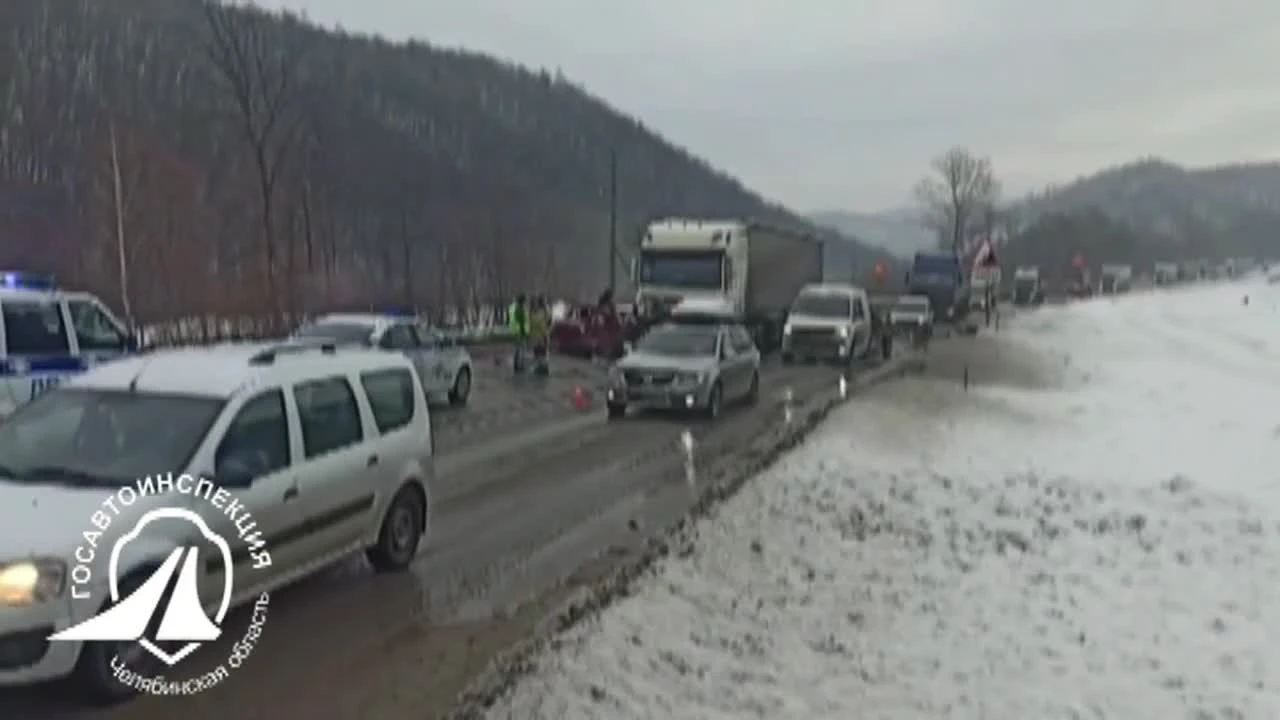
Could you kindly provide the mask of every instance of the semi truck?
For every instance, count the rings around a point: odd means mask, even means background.
[[[1013,305],[1023,307],[1042,304],[1043,300],[1043,292],[1041,281],[1040,270],[1038,266],[1021,266],[1015,269],[1013,284]]]
[[[957,323],[967,318],[970,308],[970,290],[961,256],[952,252],[916,252],[906,280],[908,294],[927,297],[936,323]]]
[[[813,233],[770,225],[748,219],[715,219],[665,218],[648,223],[643,232],[637,257],[633,265],[637,311],[650,320],[663,317],[681,300],[723,298],[747,326],[762,353],[779,349],[787,313],[796,295],[808,284],[823,282],[824,245]]]
[[[1120,294],[1130,291],[1132,279],[1132,265],[1108,264],[1102,266],[1100,270],[1100,293],[1105,294]]]

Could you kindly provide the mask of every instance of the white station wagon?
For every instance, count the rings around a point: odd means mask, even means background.
[[[335,342],[359,344],[402,353],[411,359],[418,371],[426,392],[431,396],[447,398],[451,405],[466,405],[471,390],[473,378],[472,359],[468,350],[454,339],[421,323],[412,315],[351,313],[323,315],[297,329],[291,337],[310,340],[330,340]]]
[[[128,698],[144,688],[127,684],[112,663],[123,663],[138,676],[161,674],[176,681],[184,666],[152,667],[146,637],[115,641],[79,641],[51,636],[130,603],[156,615],[161,595],[133,602],[159,575],[162,592],[180,554],[187,559],[152,645],[158,644],[186,581],[186,618],[221,609],[257,602],[261,595],[362,550],[378,571],[408,568],[429,528],[429,491],[434,475],[429,409],[413,363],[399,354],[353,347],[282,342],[170,350],[126,358],[91,369],[19,408],[0,427],[0,685],[18,685],[71,676],[90,698],[109,701]],[[171,523],[147,535],[137,534],[154,511],[177,507],[199,516],[223,541],[220,556],[209,533],[196,533],[197,522]],[[110,559],[127,542],[113,576]],[[112,578],[118,580],[117,601],[110,594]]]

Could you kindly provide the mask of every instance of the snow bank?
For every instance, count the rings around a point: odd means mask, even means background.
[[[669,562],[632,597],[571,636],[492,715],[499,718],[975,718],[1280,718],[1280,386],[1280,287],[1252,286],[1247,308],[1239,285],[1080,304],[1023,317],[1000,341],[1030,348],[1063,367],[1061,388],[1035,391],[993,384],[962,392],[955,383],[922,378],[891,384],[840,411],[816,436],[704,524],[694,552]]]

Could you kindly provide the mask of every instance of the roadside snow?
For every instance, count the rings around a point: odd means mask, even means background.
[[[922,378],[886,386],[841,410],[818,434],[703,525],[693,554],[667,563],[637,593],[570,637],[491,715],[496,718],[726,719],[731,718],[956,718],[1025,720],[1059,718],[1280,718],[1280,337],[1279,286],[1216,287],[1050,309],[1023,318],[999,337],[1010,349],[1031,348],[1064,376],[1059,387],[1030,390],[992,384],[963,392],[954,383]]]

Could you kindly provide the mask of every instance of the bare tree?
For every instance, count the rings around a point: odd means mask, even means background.
[[[922,179],[915,187],[915,196],[920,204],[925,224],[938,233],[941,244],[957,252],[962,250],[968,231],[976,224],[987,220],[987,212],[994,219],[994,207],[999,195],[999,185],[995,178],[989,158],[975,156],[965,148],[955,147],[935,159],[931,164],[933,174]]]
[[[297,100],[298,55],[279,33],[272,33],[272,19],[257,9],[225,7],[215,2],[206,2],[205,13],[209,34],[207,52],[216,74],[233,103],[243,138],[247,144],[256,174],[267,290],[277,315],[282,309],[277,272],[281,251],[276,215],[281,192],[281,180],[289,152],[297,143],[302,126]],[[292,252],[291,246],[283,253],[290,259]]]

